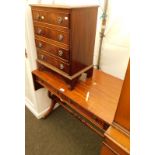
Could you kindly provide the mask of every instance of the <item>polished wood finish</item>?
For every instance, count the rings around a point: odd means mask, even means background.
[[[71,47],[70,47],[72,52],[71,53],[71,75],[77,72],[83,68],[92,64],[93,63],[94,45],[95,41],[96,25],[97,9],[95,6],[94,8],[90,8],[86,9],[85,8],[81,9],[74,9],[72,10],[71,19],[71,28],[70,41]]]
[[[130,135],[125,132],[119,126],[114,124],[116,113],[116,109],[117,109],[123,92],[122,85],[124,86],[125,82],[119,79],[105,73],[101,71],[94,69],[92,78],[88,78],[85,82],[80,80],[74,90],[69,90],[67,86],[62,77],[51,72],[43,70],[44,71],[37,70],[33,71],[34,83],[37,83],[45,88],[47,88],[55,98],[54,100],[59,103],[63,108],[69,112],[83,123],[102,137],[103,137],[103,143],[101,149],[100,155],[130,155]],[[127,79],[129,80],[126,76],[124,81]],[[127,77],[130,74],[126,74]]]
[[[60,42],[64,44],[69,44],[69,33],[58,30],[54,29],[56,30],[43,26],[39,26],[36,24],[35,23],[34,28],[35,35],[37,35],[48,38],[48,39],[52,39],[53,41]],[[62,39],[59,37],[62,36]]]
[[[108,127],[108,125],[104,126],[106,125],[102,126],[98,126],[100,125],[96,123],[92,117],[87,117],[90,115],[86,115],[89,113],[81,109],[79,109],[79,107],[74,108],[76,107],[72,106],[72,104],[68,105],[68,102],[64,103],[66,102],[64,102],[54,95],[51,95],[55,98],[51,100],[54,100],[54,102],[58,103],[66,110],[78,119],[84,124],[94,131],[99,135],[102,137],[104,137],[105,128],[106,130]],[[100,128],[97,128],[98,127]]]
[[[118,155],[118,154],[114,152],[114,151],[111,147],[106,144],[103,144],[101,150],[100,155]]]
[[[92,68],[90,68],[93,64],[93,58],[95,38],[97,13],[98,7],[96,6],[74,7],[63,6],[47,5],[31,5],[35,36],[36,45],[38,53],[38,59],[41,60],[40,54],[44,52],[45,56],[44,62],[48,63],[53,66],[68,74],[69,78],[67,77],[64,78],[67,83],[70,84],[70,89],[73,89],[78,80],[78,76],[74,76],[74,79],[70,77],[78,73],[82,74],[84,70],[88,73],[88,77],[92,77]],[[62,64],[68,62],[67,66],[63,67],[65,69],[60,69],[59,65],[60,61],[63,61]],[[52,70],[54,71],[64,77],[62,72],[60,72],[57,70]],[[46,68],[53,69],[47,65],[41,68]],[[53,58],[53,62],[50,58],[52,54]],[[55,60],[58,60],[57,64]],[[40,65],[44,65],[42,62]],[[40,61],[37,62],[40,63]]]
[[[59,69],[58,69],[52,65],[51,65],[48,63],[42,61],[38,59],[37,60],[38,64],[39,62],[38,66],[40,65],[40,66],[46,69],[43,70],[48,71],[50,71],[50,69],[57,72],[61,74],[65,77],[70,80],[74,80],[77,76],[78,77],[83,73],[87,72],[89,76],[90,72],[92,74],[93,65],[91,66],[87,66],[89,67],[85,68],[82,70],[71,76],[70,76],[66,73],[62,71]],[[39,64],[43,64],[44,65],[41,65]],[[45,68],[46,66],[47,68]]]
[[[65,12],[60,12],[62,11],[56,12],[53,9],[51,13],[51,10],[47,11],[48,10],[42,10],[34,8],[33,7],[32,14],[34,18],[34,21],[45,23],[50,24],[52,24],[65,27],[69,27],[69,13]],[[53,12],[54,11],[54,14]]]
[[[114,155],[112,154],[121,155],[129,155],[130,153],[130,137],[120,130],[119,129],[112,126],[110,126],[107,131],[106,131],[104,135],[105,135],[103,143],[101,149],[101,151],[100,155],[104,155],[106,153],[107,153],[106,155]]]
[[[41,88],[43,88],[43,86],[37,82],[32,83],[34,84],[34,89],[37,90]],[[32,73],[33,81],[36,81],[37,79],[37,77],[33,74]]]
[[[127,130],[130,131],[130,61],[127,68],[127,69],[125,78],[122,89],[118,105],[115,115],[114,122],[118,124]]]
[[[48,44],[47,42],[35,39],[37,40],[35,40],[36,44],[37,50],[41,50],[49,54],[50,55],[55,56],[60,58],[58,59],[64,59],[62,60],[68,62],[69,60],[69,51],[59,47],[53,44]]]
[[[117,106],[120,94],[123,81],[119,79],[105,73],[101,71],[97,70],[94,69],[92,78],[87,79],[85,82],[81,81],[78,82],[77,85],[73,91],[69,90],[66,84],[62,78],[61,76],[53,74],[52,72],[42,71],[37,70],[33,71],[33,75],[39,79],[37,80],[41,80],[42,85],[47,88],[50,92],[54,93],[57,96],[62,100],[71,104],[80,106],[82,108],[90,113],[100,120],[105,122],[108,124],[112,124]]]
[[[104,137],[104,133],[112,122],[117,105],[122,85],[122,80],[116,78],[101,71],[95,70],[93,72],[93,77],[88,79],[84,82],[80,80],[74,90],[69,90],[66,84],[62,78],[62,77],[51,72],[45,71],[35,70],[34,72],[33,70],[34,83],[37,83],[45,88],[47,88],[50,93],[53,94],[48,96],[53,96],[54,98],[50,97],[54,102],[55,103],[60,103],[61,106],[77,118],[83,123],[102,137]],[[92,72],[88,74],[92,74]]]
[[[124,155],[129,155],[130,153],[130,60],[129,62],[126,73],[122,88],[121,93],[118,104],[114,119],[113,123],[105,133],[105,138],[103,142],[103,145],[101,149],[101,155],[105,155],[103,154],[108,150],[112,150],[112,153],[111,151],[107,152],[107,155],[110,155],[115,152],[115,154]]]
[[[63,44],[60,42],[55,41],[41,36],[37,35],[35,35],[35,39],[39,40],[37,41],[42,41],[47,43],[51,45],[51,46],[54,45],[58,47],[62,48],[68,51],[69,49],[69,45],[65,44]],[[37,49],[37,45],[36,43],[36,47]]]
[[[49,55],[45,52],[37,50],[39,51],[37,51],[38,55],[38,59],[42,61],[46,62],[52,65],[61,70],[67,72],[65,73],[69,73],[69,64],[63,61],[62,60],[55,57],[51,55]]]
[[[109,144],[115,150],[120,154],[129,154],[130,152],[130,141],[129,136],[128,136],[120,131],[114,127],[111,126],[106,132],[105,135],[106,139],[105,137],[105,143]]]

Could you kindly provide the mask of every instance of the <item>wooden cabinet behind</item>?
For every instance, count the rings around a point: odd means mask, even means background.
[[[115,115],[114,122],[119,125],[126,129],[128,131],[130,131],[130,63],[129,61],[128,67],[126,73],[125,79],[123,85],[120,97],[117,109]]]
[[[114,120],[112,124],[105,133],[105,139],[102,146],[101,151],[101,155],[129,155],[130,153],[130,61],[129,61],[125,77],[122,88],[121,93],[118,104],[114,119]]]

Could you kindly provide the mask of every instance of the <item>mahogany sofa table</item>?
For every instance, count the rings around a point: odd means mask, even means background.
[[[46,71],[35,70],[32,72],[34,81],[34,85],[36,90],[43,87],[48,89],[49,93],[48,95],[51,99],[52,97],[52,102],[51,106],[53,110],[53,108],[56,102],[57,102],[65,109],[72,114],[86,125],[96,132],[98,134],[103,137],[105,132],[111,124],[112,124],[121,92],[123,82],[124,81],[117,78],[98,70],[94,69],[93,72],[93,76],[90,78],[86,79],[86,81],[79,81],[76,86],[73,90],[69,90],[67,85],[64,81],[59,75]]]

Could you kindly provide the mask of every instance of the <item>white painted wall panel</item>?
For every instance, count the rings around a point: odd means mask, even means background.
[[[31,79],[30,78],[31,75],[30,74],[29,65],[27,60],[25,60],[25,94],[26,98],[27,98],[31,101],[31,105],[34,106],[34,102],[35,104],[33,93],[34,93],[33,90],[32,84],[33,84]]]
[[[113,0],[109,0],[107,14],[107,21],[105,35],[104,40],[103,38],[101,57],[101,63],[100,65],[102,70],[107,73],[122,79],[124,79],[125,74],[129,58],[129,24],[129,13],[127,0],[116,0],[118,1]],[[99,36],[100,28],[98,28],[97,31],[95,52],[94,63],[95,65],[97,62],[98,51],[97,49],[99,48],[98,44],[99,40]],[[101,12],[100,10],[98,16],[101,17]],[[99,20],[98,23],[100,23]]]
[[[25,38],[27,54],[28,56],[26,66],[26,86],[27,84],[25,92],[26,97],[26,101],[30,101],[26,103],[29,109],[33,112],[35,116],[39,118],[42,117],[43,113],[47,111],[49,107],[51,102],[47,95],[47,90],[44,88],[40,89],[36,91],[34,90],[32,76],[31,72],[37,68],[36,64],[36,60],[37,56],[36,55],[36,51],[34,39],[34,34],[33,27],[32,16],[30,7],[27,2],[26,4],[25,17],[26,22],[24,23],[26,24],[25,29]],[[32,105],[34,106],[31,106]]]

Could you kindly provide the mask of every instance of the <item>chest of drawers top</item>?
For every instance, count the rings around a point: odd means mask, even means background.
[[[40,7],[44,8],[48,8],[46,9],[50,8],[51,10],[51,8],[58,9],[69,9],[67,10],[75,9],[84,8],[95,7],[99,7],[99,5],[94,5],[96,4],[92,5],[63,5],[49,4],[30,4],[31,7],[38,7],[42,8]]]
[[[72,14],[72,11],[78,9],[78,10],[81,9],[95,8],[99,7],[94,5],[86,6],[72,6],[56,5],[45,5],[39,4],[41,5],[31,5],[33,17],[33,20],[36,21],[40,22],[54,25],[59,26],[65,27],[68,28],[70,27],[70,14]]]

